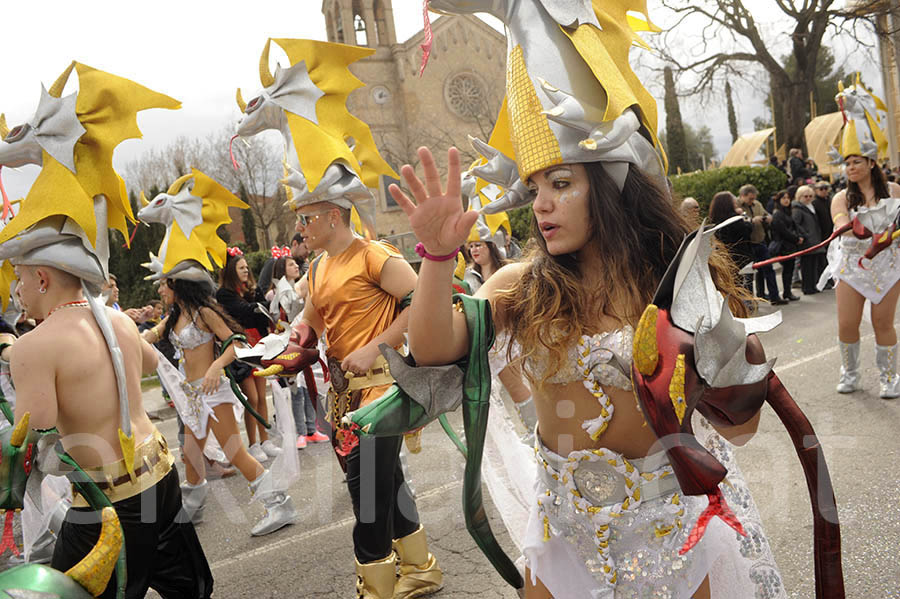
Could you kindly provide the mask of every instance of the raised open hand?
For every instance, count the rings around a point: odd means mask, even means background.
[[[448,171],[446,188],[442,188],[441,179],[432,154],[427,147],[419,147],[418,153],[424,172],[425,184],[419,179],[410,165],[404,165],[401,169],[401,174],[406,182],[416,202],[414,202],[394,183],[389,188],[389,192],[407,215],[413,231],[428,253],[437,256],[447,255],[454,252],[465,243],[478,215],[476,211],[463,211],[460,189],[460,159],[458,150],[452,146],[448,151]]]

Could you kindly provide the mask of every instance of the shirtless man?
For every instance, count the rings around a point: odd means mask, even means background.
[[[176,518],[182,506],[177,474],[163,439],[144,411],[140,383],[141,375],[155,370],[157,358],[151,346],[141,339],[133,320],[121,313],[105,307],[124,358],[130,419],[135,442],[135,472],[137,484],[131,484],[125,472],[122,449],[119,442],[119,407],[117,387],[110,351],[84,297],[80,278],[54,267],[17,265],[18,292],[30,316],[44,321],[34,330],[16,341],[10,352],[11,373],[17,392],[16,421],[30,412],[30,426],[38,430],[58,428],[64,449],[98,482],[114,504],[125,534],[128,580],[127,597],[143,597],[151,586],[164,597],[208,597],[212,591],[212,576],[192,524]],[[78,495],[61,530],[51,564],[64,571],[79,561],[93,546],[99,534],[99,514],[92,511]],[[103,597],[115,597],[116,580],[111,580]],[[113,489],[102,487],[108,473],[113,479]],[[152,467],[141,468],[144,456]]]

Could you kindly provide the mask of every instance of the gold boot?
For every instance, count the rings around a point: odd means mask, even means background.
[[[391,599],[395,596],[394,591],[396,576],[396,554],[392,553],[386,558],[379,561],[361,564],[356,560],[357,584],[357,599]]]
[[[414,533],[394,541],[394,548],[398,556],[399,568],[399,576],[395,588],[395,599],[409,599],[423,596],[436,592],[442,588],[442,572],[433,554],[428,551],[426,534],[421,524]]]

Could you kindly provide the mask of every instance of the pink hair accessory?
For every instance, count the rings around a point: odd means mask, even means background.
[[[238,247],[231,247],[227,248],[227,254],[232,257],[242,257],[244,254],[242,250]]]
[[[273,258],[278,259],[291,256],[291,251],[289,247],[285,246],[279,248],[278,246],[272,246],[271,250],[271,254]]]

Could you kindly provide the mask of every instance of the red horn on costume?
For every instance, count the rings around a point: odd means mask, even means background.
[[[840,530],[830,476],[815,432],[806,417],[772,370],[758,382],[721,388],[711,387],[697,372],[694,335],[676,325],[671,316],[678,267],[695,233],[688,236],[659,285],[652,304],[643,313],[634,336],[632,376],[636,396],[647,423],[665,449],[683,493],[687,495],[707,495],[709,502],[682,547],[682,553],[691,549],[701,538],[710,520],[716,516],[740,533],[744,530],[726,503],[719,486],[727,474],[726,468],[694,437],[690,415],[695,409],[716,426],[734,426],[747,423],[767,401],[781,420],[793,442],[807,481],[814,522],[815,585],[817,599],[845,599],[841,559]],[[756,336],[748,335],[743,355],[749,365],[766,363],[766,356]],[[854,226],[849,223],[842,230],[848,230]]]

